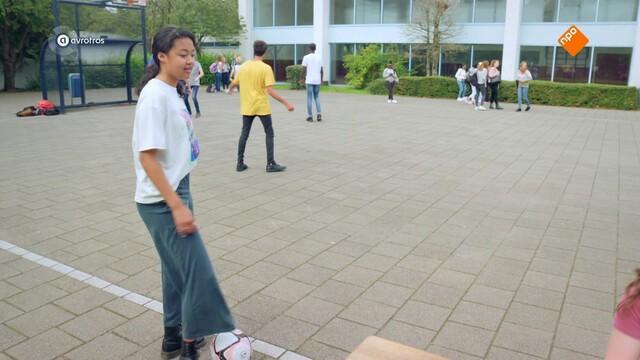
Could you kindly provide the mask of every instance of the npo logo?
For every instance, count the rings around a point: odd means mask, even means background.
[[[589,41],[585,34],[581,31],[574,25],[572,25],[557,40],[570,55],[575,56],[586,46]]]

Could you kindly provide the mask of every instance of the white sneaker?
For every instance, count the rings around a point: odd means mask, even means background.
[[[392,101],[391,100],[387,100],[387,103],[392,103]]]
[[[478,111],[479,109],[480,108],[476,106],[475,105],[474,110]]]
[[[484,106],[480,106],[479,109],[481,111],[486,111],[486,108]]]
[[[399,103],[398,102],[397,100],[392,100],[391,102],[395,104]]]

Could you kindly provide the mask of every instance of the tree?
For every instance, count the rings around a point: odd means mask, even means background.
[[[238,15],[237,1],[231,0],[149,0],[147,4],[148,16],[148,26],[149,44],[151,44],[153,35],[163,26],[170,24],[193,31],[199,43],[208,37],[219,39],[231,39],[244,31],[244,25]]]
[[[394,51],[382,53],[378,45],[373,44],[364,48],[354,55],[350,54],[344,57],[344,65],[348,72],[345,79],[348,84],[356,88],[364,88],[372,81],[381,77],[383,70],[388,63],[393,63],[396,67],[397,73],[401,76],[406,74],[406,59],[404,55]]]
[[[53,25],[53,18],[51,10],[51,0],[0,0],[0,36],[1,58],[4,75],[4,91],[16,91],[15,80],[17,72],[27,59],[36,59],[42,43],[52,31]]]
[[[457,35],[457,29],[451,15],[452,11],[458,4],[459,0],[416,0],[414,21],[409,25],[408,30],[410,36],[419,43],[416,49],[416,53],[424,58],[425,62],[425,72],[428,77],[437,74],[437,67],[441,48],[445,51],[451,51],[455,50],[455,46],[451,45],[446,45]]]

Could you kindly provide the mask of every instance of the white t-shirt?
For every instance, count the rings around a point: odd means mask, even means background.
[[[200,150],[198,140],[195,135],[191,116],[188,112],[182,98],[178,95],[176,88],[158,79],[151,79],[142,90],[136,108],[132,140],[133,157],[137,179],[136,183],[135,202],[145,204],[156,203],[164,200],[160,193],[146,173],[139,160],[139,153],[146,150],[155,149],[159,150],[157,157],[168,181],[175,191],[181,180],[195,167]]]
[[[303,56],[302,65],[306,67],[306,79],[304,83],[314,85],[321,85],[321,76],[322,62],[321,58],[314,53]]]

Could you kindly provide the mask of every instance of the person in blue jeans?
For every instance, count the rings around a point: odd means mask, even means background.
[[[219,57],[216,64],[215,81],[215,86],[216,92],[221,92],[222,87],[222,83],[224,68],[224,59],[221,55],[221,57]]]
[[[309,45],[310,53],[303,57],[302,64],[305,75],[305,81],[307,92],[307,110],[308,116],[306,121],[313,122],[313,116],[312,109],[313,101],[315,101],[317,114],[317,121],[322,122],[321,106],[319,94],[323,78],[323,71],[322,60],[320,56],[316,54],[316,44],[313,43]]]
[[[527,62],[522,61],[520,64],[519,70],[516,75],[516,79],[518,86],[517,90],[518,104],[517,112],[521,112],[521,108],[523,101],[526,102],[526,106],[525,111],[531,110],[528,96],[529,88],[529,83],[532,79],[532,76],[528,68]]]
[[[461,65],[458,69],[455,75],[456,80],[459,88],[457,99],[457,101],[464,101],[466,80],[467,80],[467,66],[465,65]]]

